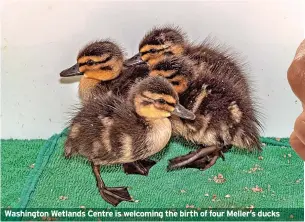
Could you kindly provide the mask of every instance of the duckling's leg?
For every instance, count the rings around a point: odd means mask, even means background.
[[[220,157],[224,160],[223,161],[225,160],[224,153],[229,151],[231,149],[232,145],[226,145],[228,146],[223,146],[221,150],[217,150],[207,155],[202,156],[202,157],[197,159],[194,161],[190,162],[183,166],[183,167],[188,168],[196,168],[201,170],[205,170],[213,166],[216,162],[219,157]],[[179,163],[179,161],[183,161],[181,159],[183,158],[184,160],[188,158],[192,155],[193,151],[189,154],[181,157],[178,157],[174,159],[171,160],[171,162]],[[203,149],[207,149],[205,148],[200,148]]]
[[[100,172],[100,165],[94,165],[92,162],[91,166],[96,179],[98,189],[99,189],[100,194],[104,200],[113,205],[113,206],[117,206],[120,202],[125,201],[133,201],[127,189],[127,187],[106,187],[101,177]]]
[[[211,159],[209,156],[205,156],[207,157],[203,157],[187,164],[183,167],[188,168],[193,168],[200,169],[202,170],[206,165],[210,163]]]
[[[187,168],[194,168],[202,170],[205,170],[213,166],[216,162],[220,156],[223,157],[223,154],[220,154],[221,150],[220,152],[216,152],[219,154],[205,156],[192,162],[185,165],[184,167]],[[213,157],[210,157],[211,156]]]
[[[168,170],[170,170],[187,166],[189,164],[197,160],[207,156],[212,153],[218,150],[219,148],[216,146],[211,146],[209,147],[205,147],[198,149],[195,151],[189,153],[189,154],[171,159],[172,160],[169,160]]]
[[[131,163],[127,163],[123,164],[123,168],[125,173],[128,174],[138,174],[146,176],[148,175],[150,168],[156,164],[156,162],[152,160],[148,159],[143,159],[145,160],[139,160]]]

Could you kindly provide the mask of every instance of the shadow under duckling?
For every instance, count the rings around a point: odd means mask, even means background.
[[[146,159],[164,148],[170,139],[172,130],[170,121],[168,118],[172,115],[176,115],[182,118],[193,119],[195,118],[194,114],[180,105],[178,96],[171,85],[166,79],[159,77],[148,77],[143,80],[135,84],[129,91],[127,100],[114,95],[100,95],[94,100],[89,101],[77,114],[71,121],[70,130],[65,145],[65,155],[68,159],[72,154],[77,154],[86,157],[90,161],[100,194],[105,201],[115,206],[122,201],[133,201],[130,196],[126,187],[107,187],[100,176],[100,169],[101,165],[117,164],[128,163]],[[146,164],[150,164],[148,158]]]
[[[132,84],[141,78],[147,77],[148,73],[148,69],[147,65],[143,64],[139,66],[129,67],[128,68],[123,66],[124,57],[123,54],[123,50],[115,43],[109,40],[102,40],[87,44],[77,55],[77,63],[71,67],[62,71],[60,74],[61,77],[68,77],[82,75],[79,85],[79,96],[82,103],[84,104],[90,100],[93,99],[101,94],[113,93],[123,95],[126,99],[127,92]]]
[[[196,116],[196,120],[184,120],[175,117],[171,117],[172,126],[174,135],[182,136],[185,139],[201,146],[202,147],[186,155],[172,159],[169,164],[168,169],[173,169],[183,167],[199,168],[204,170],[214,165],[219,157],[224,158],[223,153],[229,150],[233,146],[250,150],[261,150],[261,144],[259,140],[259,131],[262,125],[259,120],[254,102],[249,91],[250,86],[243,80],[237,81],[229,76],[234,75],[234,71],[222,64],[218,65],[212,70],[198,71],[191,60],[186,57],[177,58],[175,57],[169,57],[160,61],[151,67],[150,76],[161,76],[167,79],[171,83],[178,94],[181,104],[193,112]]]

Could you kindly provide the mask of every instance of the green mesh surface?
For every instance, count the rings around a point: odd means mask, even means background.
[[[28,175],[33,169],[32,167],[36,160],[37,154],[46,140],[15,140],[11,139],[9,140],[1,140],[1,188],[2,192],[1,199],[1,203],[2,207],[8,207],[16,204],[19,200],[21,192],[27,180]]]
[[[123,201],[117,208],[145,208],[156,207],[163,208],[167,207],[184,208],[188,205],[201,208],[212,207],[244,207],[252,205],[257,208],[282,208],[289,207],[302,208],[304,196],[303,190],[303,162],[294,152],[288,144],[288,139],[277,140],[270,138],[261,138],[266,145],[262,154],[254,154],[233,150],[225,155],[226,161],[218,160],[216,165],[206,171],[202,171],[194,169],[188,169],[166,172],[167,161],[171,158],[187,153],[191,150],[183,144],[176,140],[172,140],[165,151],[154,156],[159,162],[152,168],[148,177],[137,175],[125,175],[120,166],[108,166],[101,169],[102,178],[108,186],[130,186],[130,193],[137,201],[133,203]],[[94,177],[91,172],[90,165],[82,158],[77,157],[67,160],[63,157],[63,145],[66,138],[65,133],[58,135],[54,135],[42,149],[37,159],[36,167],[31,173],[21,195],[21,199],[17,207],[40,207],[77,208],[81,206],[93,208],[111,207],[111,205],[105,202],[100,196],[96,186]],[[221,173],[226,180],[222,183],[217,183],[213,178]],[[262,188],[262,192],[255,192],[251,189],[257,186]]]

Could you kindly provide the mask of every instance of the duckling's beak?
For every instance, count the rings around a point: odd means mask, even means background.
[[[83,73],[79,71],[79,66],[80,65],[76,64],[71,67],[62,71],[60,74],[61,77],[68,77],[72,76],[83,75]]]
[[[179,104],[176,104],[174,111],[171,113],[182,118],[187,119],[194,120],[196,117],[194,113],[187,109],[185,107],[178,103]]]
[[[124,62],[124,66],[128,66],[127,67],[131,66],[138,65],[146,63],[146,62],[141,59],[141,55],[142,54],[138,53],[137,54],[130,58],[125,60]]]

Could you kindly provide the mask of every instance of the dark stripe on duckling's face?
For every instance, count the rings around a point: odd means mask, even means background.
[[[108,66],[104,66],[106,67],[101,67],[100,70],[106,70],[104,71],[108,70],[112,70],[112,67]]]
[[[173,79],[177,76],[181,76],[175,69],[173,73],[171,76],[167,76],[166,79],[170,80],[169,81]]]
[[[150,45],[146,45],[142,47],[139,51],[141,55],[144,55],[148,53],[155,53],[166,50],[167,49],[171,47],[163,44],[158,44],[154,45],[152,44],[148,44]]]
[[[171,96],[171,95],[155,93],[148,91],[144,91],[142,94],[142,96],[150,99],[153,101],[165,102],[171,104],[175,104],[177,103],[176,99]]]
[[[145,105],[154,104],[152,103],[157,103],[161,105],[165,105],[166,104],[173,107],[175,106],[175,103],[169,102],[162,98],[157,99],[153,99],[149,97],[142,94],[143,97],[147,99],[148,100],[143,100],[142,104]],[[161,95],[160,95],[161,97],[163,96]]]
[[[145,56],[143,55],[150,53],[152,54],[160,52],[165,50],[166,48],[157,49],[151,48],[150,50],[141,52],[141,54],[140,52],[141,56]]]
[[[145,106],[149,105],[153,103],[152,101],[144,100],[141,102],[141,105]],[[143,96],[143,97],[148,98],[148,97]]]
[[[84,66],[84,65],[91,66],[99,64],[102,64],[107,62],[111,60],[112,58],[112,56],[109,56],[104,59],[100,61],[95,61],[89,58],[90,59],[85,62],[81,63],[79,63],[79,67]]]

